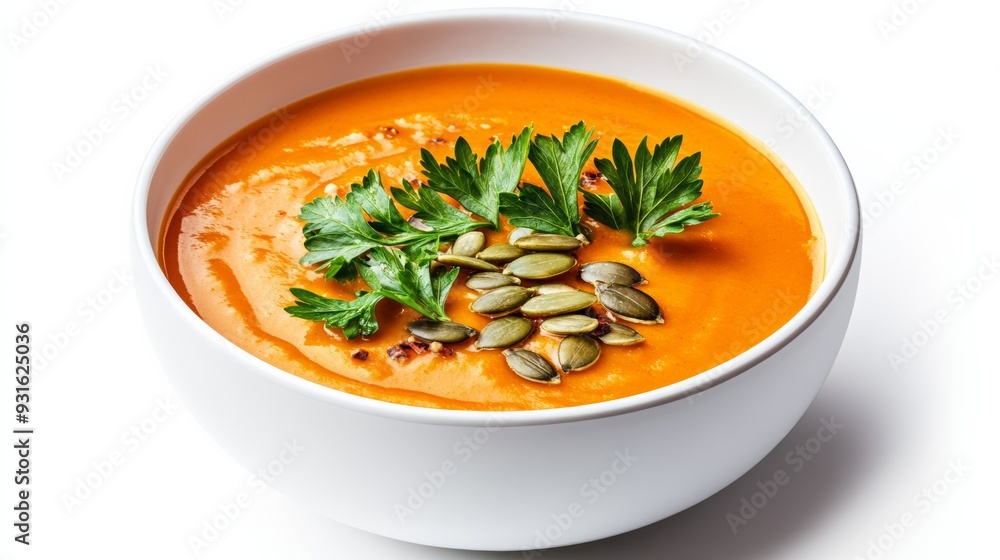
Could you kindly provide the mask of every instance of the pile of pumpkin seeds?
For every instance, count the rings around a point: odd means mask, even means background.
[[[637,270],[622,263],[606,261],[584,263],[579,270],[579,279],[594,286],[594,294],[560,283],[543,283],[529,287],[521,286],[523,280],[545,282],[567,272],[577,265],[577,260],[569,253],[584,245],[585,239],[553,234],[536,233],[528,228],[516,228],[508,237],[509,242],[486,246],[485,234],[478,231],[467,233],[457,238],[447,252],[438,254],[437,261],[443,265],[460,267],[472,271],[465,285],[481,294],[470,306],[471,310],[492,319],[480,332],[458,322],[438,322],[421,319],[409,323],[406,328],[414,337],[428,342],[451,343],[463,342],[479,334],[474,346],[483,350],[502,350],[509,367],[522,378],[541,383],[560,383],[560,373],[583,370],[597,362],[601,354],[601,344],[622,346],[640,343],[645,338],[635,330],[621,323],[600,321],[591,308],[597,301],[618,320],[643,324],[663,323],[663,317],[659,306],[653,297],[634,287],[647,282]],[[562,338],[557,353],[559,370],[547,359],[536,352],[516,347],[530,337],[535,330],[535,322],[544,333]]]

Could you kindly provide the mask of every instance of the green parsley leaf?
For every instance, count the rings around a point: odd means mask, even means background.
[[[643,138],[636,149],[634,159],[620,140],[615,139],[612,149],[612,159],[596,159],[595,164],[614,191],[614,195],[600,195],[581,189],[585,200],[585,212],[596,220],[610,227],[634,233],[633,246],[640,247],[648,243],[651,237],[681,232],[687,226],[699,224],[719,215],[712,212],[712,202],[703,203],[684,209],[680,208],[701,196],[703,181],[698,178],[702,169],[700,165],[700,152],[690,155],[677,162],[683,136],[679,135],[665,139],[650,152],[647,143],[647,138]]]
[[[351,279],[354,275],[353,267],[345,266],[372,248],[385,242],[385,238],[373,229],[364,216],[360,206],[340,198],[319,197],[303,207],[299,219],[306,221],[303,230],[306,236],[305,247],[309,252],[299,260],[304,265],[317,265],[318,270],[326,270],[326,277],[341,280]]]
[[[468,210],[488,220],[494,229],[499,230],[499,197],[501,193],[513,192],[521,178],[529,148],[532,126],[523,129],[520,135],[512,136],[511,143],[505,151],[498,139],[487,148],[485,156],[480,160],[463,136],[456,141],[455,158],[447,157],[444,165],[439,164],[431,152],[426,149],[421,150],[423,171],[428,180],[427,186],[438,192],[452,197]]]
[[[394,300],[415,310],[425,317],[437,321],[450,320],[444,311],[444,303],[452,285],[459,274],[459,268],[436,267],[432,273],[429,263],[424,264],[403,251],[380,247],[371,250],[367,261],[358,267],[359,273],[375,293]]]
[[[597,140],[590,141],[594,129],[587,130],[586,124],[582,121],[571,127],[563,136],[562,142],[554,135],[548,137],[539,135],[532,141],[528,157],[546,185],[548,192],[535,185],[525,183],[519,188],[517,193],[500,193],[500,210],[507,216],[511,224],[520,227],[526,227],[543,232],[575,236],[580,233],[579,223],[578,186],[583,167],[597,145]]]
[[[470,217],[444,200],[437,192],[429,188],[423,188],[415,189],[410,182],[404,182],[402,188],[395,187],[391,189],[392,196],[400,205],[415,211],[414,217],[422,222],[426,228],[439,233],[443,237],[452,237],[490,225],[484,222],[474,220]]]
[[[325,297],[300,288],[290,288],[292,295],[296,298],[295,305],[286,307],[285,311],[294,316],[313,321],[325,323],[328,328],[341,328],[348,339],[371,335],[379,329],[375,314],[375,305],[384,298],[389,298],[415,310],[424,316],[437,321],[450,320],[443,310],[448,294],[459,273],[459,268],[436,267],[432,270],[425,252],[409,247],[405,250],[379,246],[372,249],[366,259],[357,263],[357,270],[371,288],[371,292],[359,291],[356,299],[348,301]]]
[[[392,189],[406,195],[399,203],[418,211],[418,217],[424,219],[425,229],[417,229],[403,217],[383,186],[380,175],[371,169],[361,183],[352,185],[351,190],[343,199],[336,197],[318,197],[303,207],[299,219],[304,221],[305,247],[309,251],[299,262],[308,265],[318,265],[317,270],[326,270],[326,277],[344,281],[355,277],[355,268],[347,265],[377,246],[401,246],[432,247],[435,252],[442,239],[452,238],[489,224],[477,221],[449,205],[432,190],[421,192],[407,184],[406,190]]]
[[[367,292],[358,292],[358,297],[354,300],[349,301],[327,298],[301,288],[290,288],[292,295],[296,298],[295,305],[286,307],[285,311],[296,317],[318,322],[324,322],[327,328],[341,328],[346,338],[352,339],[361,335],[368,336],[378,331],[378,325],[374,313],[375,305],[384,298],[381,294]]]

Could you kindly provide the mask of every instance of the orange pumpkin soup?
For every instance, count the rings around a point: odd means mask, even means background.
[[[397,403],[446,409],[513,410],[574,406],[635,395],[691,377],[740,354],[773,333],[803,307],[824,274],[824,243],[808,202],[790,175],[760,143],[705,111],[658,92],[599,76],[531,66],[475,64],[420,69],[372,78],[327,91],[280,110],[241,131],[204,160],[182,184],[161,236],[161,262],[167,277],[186,303],[208,324],[242,349],[292,374],[341,391]],[[298,262],[305,253],[303,223],[297,218],[303,205],[320,196],[344,196],[371,168],[379,172],[386,187],[425,179],[421,173],[421,148],[429,150],[441,163],[454,152],[456,140],[463,136],[479,155],[497,138],[505,143],[532,122],[535,134],[560,136],[581,119],[594,129],[595,158],[610,158],[613,138],[621,139],[631,152],[645,135],[652,143],[682,133],[681,157],[701,151],[703,200],[711,200],[720,216],[678,234],[652,238],[648,245],[634,248],[630,234],[612,229],[583,213],[581,224],[589,228],[591,242],[572,252],[580,264],[559,277],[523,285],[558,282],[592,293],[595,289],[578,278],[579,265],[595,261],[616,261],[637,269],[649,282],[637,287],[659,302],[664,323],[632,325],[646,340],[631,346],[602,346],[600,359],[591,367],[562,374],[560,384],[533,383],[513,373],[499,350],[476,349],[474,339],[448,347],[454,352],[415,351],[393,357],[387,350],[410,336],[405,325],[420,317],[416,311],[385,298],[375,307],[379,328],[373,335],[346,340],[342,331],[296,317],[282,310],[294,302],[288,288],[299,287],[332,298],[351,300],[368,286],[360,278],[341,284]],[[451,320],[482,330],[490,319],[468,308],[480,294],[464,285],[470,272],[462,270],[443,308]],[[536,329],[519,347],[536,352],[556,365],[560,338]],[[611,192],[591,160],[585,167],[585,188],[598,193]],[[505,243],[512,228],[503,218],[501,232],[483,228],[488,244]],[[538,171],[528,162],[521,180],[541,186]],[[618,320],[597,303],[594,313]]]

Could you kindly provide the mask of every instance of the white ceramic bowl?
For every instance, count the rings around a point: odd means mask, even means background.
[[[219,444],[252,471],[272,467],[273,487],[303,505],[342,523],[398,539],[437,546],[486,550],[534,549],[585,542],[625,532],[670,516],[710,496],[748,471],[789,432],[819,391],[840,348],[854,303],[860,263],[859,208],[850,173],[833,142],[813,117],[775,150],[806,189],[816,208],[828,245],[828,271],[816,294],[792,320],[759,345],[712,370],[677,384],[620,400],[563,409],[494,413],[427,409],[377,401],[332,390],[281,371],[234,346],[197,317],[174,292],[158,264],[153,250],[168,204],[187,173],[211,150],[239,129],[275,109],[315,93],[363,78],[420,66],[470,62],[530,63],[605,74],[667,91],[721,115],[758,138],[766,138],[789,111],[809,115],[798,101],[759,71],[708,46],[680,70],[672,55],[691,56],[693,40],[658,28],[608,18],[530,10],[448,11],[400,18],[372,34],[372,25],[339,31],[303,42],[258,62],[209,92],[180,115],[156,142],[140,174],[134,209],[134,265],[138,296],[149,333],[179,397]],[[348,63],[341,46],[365,46]],[[302,451],[281,451],[293,441]]]

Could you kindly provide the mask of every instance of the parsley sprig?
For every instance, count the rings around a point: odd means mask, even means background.
[[[392,249],[380,247],[371,250],[367,261],[358,267],[359,273],[373,291],[413,309],[425,317],[438,321],[450,320],[444,309],[448,294],[459,273],[459,268],[436,267],[432,269],[430,264],[437,252]]]
[[[448,294],[459,273],[457,268],[448,269],[441,267],[431,269],[430,264],[434,254],[420,249],[400,249],[379,246],[372,249],[366,258],[355,263],[358,272],[372,291],[358,291],[354,300],[341,300],[322,296],[301,288],[291,288],[292,295],[296,298],[295,305],[286,307],[285,311],[294,316],[317,322],[324,322],[328,328],[341,328],[348,339],[375,334],[379,327],[375,315],[376,304],[386,297],[413,309],[432,320],[443,321],[449,320],[444,309]]]
[[[627,231],[635,235],[632,246],[640,247],[648,243],[651,237],[682,232],[686,226],[698,224],[717,216],[713,211],[712,202],[706,202],[682,209],[682,207],[700,197],[703,181],[698,178],[702,170],[700,163],[700,151],[677,162],[683,136],[678,135],[665,139],[650,152],[645,136],[638,144],[633,160],[623,142],[615,138],[612,150],[613,161],[608,159],[595,159],[595,165],[615,192],[609,195],[602,195],[583,190],[585,212],[596,220],[612,228]]]
[[[504,149],[499,141],[495,141],[487,148],[485,156],[480,160],[463,136],[456,141],[455,158],[447,157],[444,165],[439,164],[431,152],[422,148],[421,165],[428,180],[427,185],[430,189],[452,197],[468,210],[488,220],[494,229],[500,230],[500,194],[514,191],[523,173],[533,127],[527,125],[519,135],[514,135],[508,148]]]
[[[393,193],[402,205],[417,211],[415,217],[422,220],[426,227],[420,230],[405,220],[385,189],[377,172],[370,170],[360,184],[353,184],[349,193],[344,197],[318,197],[303,207],[299,219],[304,221],[305,247],[309,252],[299,261],[306,265],[317,265],[318,270],[325,270],[327,279],[350,280],[356,276],[356,269],[350,263],[377,247],[399,246],[420,247],[436,250],[442,241],[482,227],[488,224],[473,219],[450,205],[431,189],[417,191],[406,182],[403,189],[394,188]]]
[[[377,331],[379,326],[375,316],[375,305],[385,297],[378,293],[359,291],[355,300],[342,300],[325,297],[301,288],[290,288],[292,295],[296,298],[295,305],[284,308],[290,315],[316,322],[324,322],[328,328],[340,328],[348,340],[362,335],[368,336]]]
[[[538,172],[548,191],[529,183],[522,184],[516,193],[500,193],[500,209],[512,225],[530,228],[541,232],[575,236],[580,233],[579,222],[578,186],[584,165],[596,147],[597,140],[590,141],[594,129],[588,129],[582,120],[565,133],[561,142],[555,135],[547,136],[537,135],[531,144],[528,158]]]

